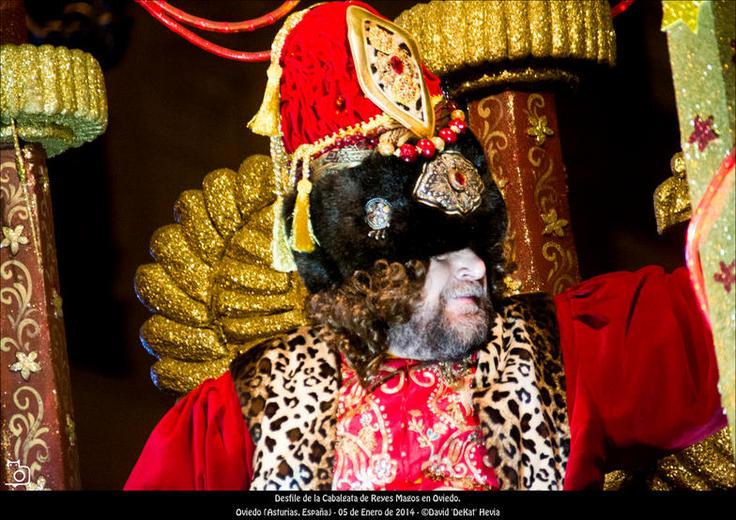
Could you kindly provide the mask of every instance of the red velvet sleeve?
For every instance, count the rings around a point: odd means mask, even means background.
[[[252,462],[253,445],[241,412],[238,397],[229,371],[218,378],[205,381],[190,393],[180,399],[155,427],[125,485],[124,490],[248,490],[252,476]]]
[[[568,410],[571,433],[571,445],[564,488],[573,489],[599,486],[606,471],[640,465],[663,455],[689,446],[725,427],[726,423],[717,389],[718,373],[711,332],[698,307],[685,268],[666,275],[659,267],[649,267],[633,273],[614,273],[593,278],[555,297],[567,383]]]

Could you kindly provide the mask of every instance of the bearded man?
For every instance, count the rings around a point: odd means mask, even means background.
[[[266,97],[252,128],[271,137],[278,196],[272,253],[276,269],[297,269],[311,294],[305,308],[310,325],[251,347],[219,379],[209,380],[180,400],[156,427],[126,485],[126,489],[333,489],[337,490],[530,489],[577,489],[601,486],[605,472],[690,446],[723,428],[726,423],[717,389],[717,368],[709,329],[697,311],[686,273],[667,275],[657,268],[600,276],[553,298],[540,295],[504,299],[503,243],[507,220],[503,199],[489,172],[479,143],[466,129],[463,112],[442,96],[438,79],[421,65],[412,37],[359,2],[325,3],[291,16],[275,40]]]

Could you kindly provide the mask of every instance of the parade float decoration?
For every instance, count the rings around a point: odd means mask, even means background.
[[[662,29],[667,35],[680,130],[682,152],[693,213],[687,235],[687,262],[701,307],[712,327],[720,375],[719,388],[730,426],[732,447],[736,447],[734,424],[736,411],[736,265],[734,245],[736,226],[734,182],[734,155],[736,151],[736,25],[736,5],[732,1],[663,1]]]
[[[450,97],[467,106],[468,124],[484,147],[493,174],[508,206],[510,226],[507,244],[509,294],[559,293],[580,280],[567,199],[567,188],[553,88],[575,84],[590,67],[615,65],[615,38],[613,19],[632,5],[634,0],[623,0],[612,7],[605,0],[469,1],[447,0],[417,5],[398,16],[396,23],[416,36],[424,63],[441,77]],[[152,370],[153,381],[162,389],[181,394],[226,370],[231,359],[260,339],[304,323],[301,308],[306,292],[297,274],[272,271],[273,253],[268,247],[276,201],[270,159],[260,156],[248,158],[237,172],[220,169],[207,175],[202,190],[183,192],[175,210],[177,223],[154,232],[150,247],[156,263],[141,266],[135,279],[139,297],[154,313],[141,330],[142,343],[158,359]],[[710,31],[708,57],[699,54],[701,46],[688,51],[683,36],[673,62],[676,89],[681,89],[675,58],[687,69],[690,81],[713,80],[707,108],[694,98],[677,96],[683,136],[684,163],[672,160],[676,179],[656,193],[659,229],[688,219],[690,203],[683,202],[685,169],[694,217],[691,226],[691,268],[701,265],[710,316],[715,312],[733,338],[733,298],[727,310],[713,290],[731,292],[733,284],[733,230],[724,225],[725,217],[733,214],[733,200],[722,202],[728,186],[733,186],[733,163],[726,152],[733,147],[733,40]],[[736,485],[736,471],[727,428],[715,435],[636,473],[614,472],[606,477],[606,489],[645,486],[656,489],[692,488],[711,489]],[[270,14],[253,21],[231,23],[211,21],[189,15],[160,0],[139,3],[167,27],[203,49],[223,57],[248,62],[269,60],[269,52],[238,52],[211,43],[183,26],[224,33],[251,30],[273,23],[291,10],[297,2],[286,2]],[[733,367],[733,339],[718,349],[723,382],[729,358]],[[718,12],[723,7],[701,6],[711,2],[685,2],[704,12]],[[683,31],[675,15],[669,43],[674,56],[672,38]],[[272,63],[268,73],[269,83],[278,84],[278,67]],[[721,384],[726,406],[734,386]],[[716,192],[715,202],[702,202],[702,194]],[[706,40],[710,29],[703,25],[696,37]],[[702,89],[696,85],[686,92],[694,97]],[[704,69],[694,72],[702,57]],[[698,265],[692,252],[700,251]],[[724,333],[714,325],[716,337]],[[685,15],[692,28],[691,12]],[[693,105],[683,113],[684,103]],[[731,79],[722,79],[730,69]]]
[[[48,45],[36,46],[27,44],[25,15],[21,1],[2,2],[0,17],[0,213],[2,232],[0,239],[0,302],[2,309],[0,328],[0,419],[3,487],[8,490],[78,489],[80,484],[75,427],[57,264],[50,190],[46,159],[90,141],[104,132],[107,124],[107,102],[103,76],[98,62],[86,52]]]

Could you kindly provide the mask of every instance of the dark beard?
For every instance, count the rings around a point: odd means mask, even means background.
[[[428,361],[460,361],[468,356],[483,344],[487,338],[493,309],[490,299],[486,296],[480,296],[475,298],[479,308],[477,312],[462,321],[468,322],[454,326],[448,322],[444,312],[447,299],[441,298],[440,304],[430,315],[420,310],[414,313],[407,323],[392,326],[388,333],[388,337],[391,353],[404,358]]]

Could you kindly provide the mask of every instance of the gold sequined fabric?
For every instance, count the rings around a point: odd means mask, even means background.
[[[295,328],[304,322],[302,311],[306,291],[297,273],[280,273],[271,268],[271,237],[275,202],[272,161],[266,156],[252,156],[244,161],[238,172],[227,169],[214,170],[204,178],[202,190],[189,190],[182,193],[175,206],[176,223],[159,228],[151,238],[150,251],[156,263],[141,265],[136,274],[135,284],[138,297],[154,314],[142,326],[140,335],[144,347],[159,360],[152,367],[152,379],[160,389],[179,394],[187,393],[204,380],[221,375],[236,355],[247,350],[252,342]]]
[[[504,73],[509,81],[521,83],[537,83],[541,80],[569,81],[574,69],[567,70],[572,63],[592,63],[613,65],[615,61],[615,36],[608,2],[604,0],[484,0],[480,1],[460,0],[435,1],[419,4],[401,14],[395,21],[416,37],[424,63],[432,70],[450,82],[453,96],[496,84],[504,80],[493,78]],[[543,75],[539,78],[533,73],[536,68],[543,69],[537,63],[544,63]],[[464,84],[461,92],[454,92],[456,84]]]
[[[664,491],[681,489],[700,490],[736,489],[736,464],[734,460],[734,452],[731,446],[730,428],[724,429],[702,441],[677,453],[658,460],[653,467],[636,472],[626,471],[616,471],[606,474],[604,490],[647,489]]]
[[[89,54],[77,49],[71,50],[63,47],[4,44],[0,49],[0,142],[11,142],[13,137],[10,121],[15,119],[18,135],[24,141],[41,143],[49,157],[57,155],[69,148],[76,147],[93,140],[104,132],[108,122],[106,93],[103,74],[97,61]]]

